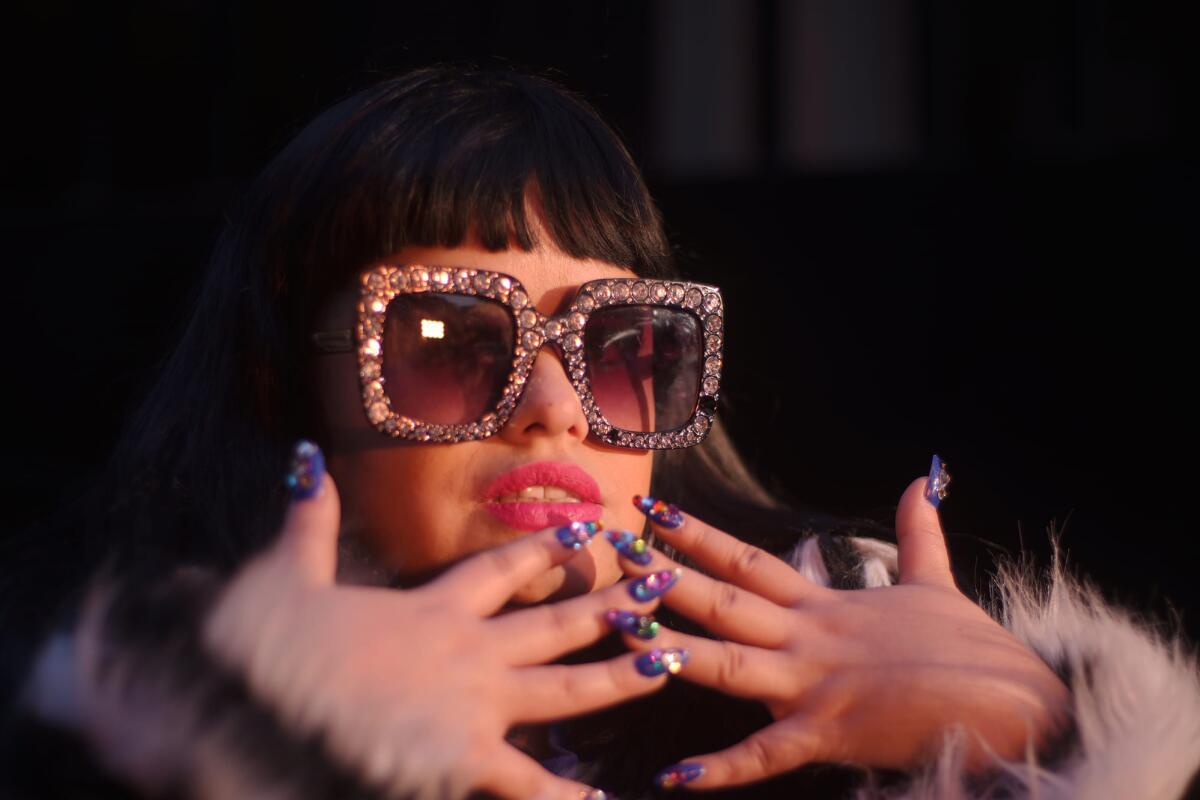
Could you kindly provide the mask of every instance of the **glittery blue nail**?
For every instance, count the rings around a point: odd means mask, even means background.
[[[323,454],[319,446],[309,440],[299,440],[294,447],[284,483],[294,498],[301,500],[311,498],[319,491],[325,467]]]
[[[657,774],[653,782],[660,788],[670,790],[683,784],[688,783],[702,776],[705,772],[703,765],[693,762],[683,762],[671,766],[664,769]]]
[[[682,573],[680,568],[670,571],[664,570],[647,575],[631,583],[628,591],[633,598],[640,602],[645,602],[659,597],[675,585]]]
[[[679,673],[689,658],[688,650],[677,648],[662,649],[656,648],[638,656],[635,660],[635,666],[639,673],[648,677],[654,677],[667,673],[674,675]]]
[[[592,539],[600,529],[599,523],[595,522],[575,521],[556,529],[556,537],[563,546],[573,550],[578,550],[590,543]]]
[[[616,531],[610,530],[605,532],[605,536],[609,542],[613,544],[619,555],[639,565],[645,566],[652,562],[652,554],[645,540],[627,531]]]
[[[659,633],[660,625],[652,615],[640,615],[634,612],[618,609],[609,609],[605,615],[606,621],[614,628],[644,640],[654,639]]]
[[[653,498],[635,495],[632,504],[656,524],[664,528],[672,529],[680,527],[685,521],[681,511],[676,505],[667,503]]]
[[[939,508],[941,500],[947,496],[947,486],[951,479],[944,464],[936,453],[933,457],[925,493],[926,498],[935,508]]]

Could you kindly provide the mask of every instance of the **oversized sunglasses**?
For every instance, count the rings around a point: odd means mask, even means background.
[[[312,336],[319,353],[357,352],[364,411],[371,425],[390,437],[423,442],[456,442],[488,438],[503,427],[519,403],[536,356],[547,342],[557,347],[588,422],[590,435],[613,446],[642,449],[668,449],[696,445],[708,435],[717,406],[723,347],[723,303],[718,287],[688,282],[644,279],[601,279],[583,283],[565,313],[548,318],[533,307],[521,283],[508,275],[484,270],[384,264],[363,272],[355,331],[322,331]]]

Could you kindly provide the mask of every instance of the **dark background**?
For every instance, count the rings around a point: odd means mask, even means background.
[[[1178,607],[1196,639],[1193,409],[1195,221],[1191,88],[1184,83],[1195,35],[1172,13],[1140,3],[923,3],[901,0],[411,3],[340,3],[312,12],[290,3],[188,2],[118,6],[52,0],[20,3],[5,25],[2,225],[6,273],[7,531],[20,530],[90,479],[112,447],[123,416],[144,389],[184,323],[193,287],[228,205],[301,124],[351,90],[412,67],[453,59],[547,71],[589,98],[626,138],[663,209],[673,241],[693,277],[723,285],[729,306],[728,422],[754,464],[792,496],[835,512],[887,515],[904,488],[940,453],[955,479],[942,513],[947,528],[1046,556],[1048,526],[1059,527],[1072,561],[1117,599],[1161,613]],[[751,289],[769,278],[780,286],[756,298]]]

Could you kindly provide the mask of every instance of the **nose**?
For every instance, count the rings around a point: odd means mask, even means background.
[[[527,378],[525,390],[517,407],[498,435],[515,444],[528,444],[540,437],[553,438],[564,436],[582,441],[586,439],[589,431],[587,418],[554,345],[548,345],[539,353]]]

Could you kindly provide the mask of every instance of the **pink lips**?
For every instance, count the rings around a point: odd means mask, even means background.
[[[599,486],[587,472],[571,464],[552,462],[536,462],[513,469],[498,476],[486,489],[483,494],[486,509],[501,522],[515,529],[530,531],[567,523],[571,521],[586,521],[599,520],[602,511]],[[527,486],[557,486],[579,497],[581,502],[573,503],[531,502],[495,502],[495,498],[520,491]]]

